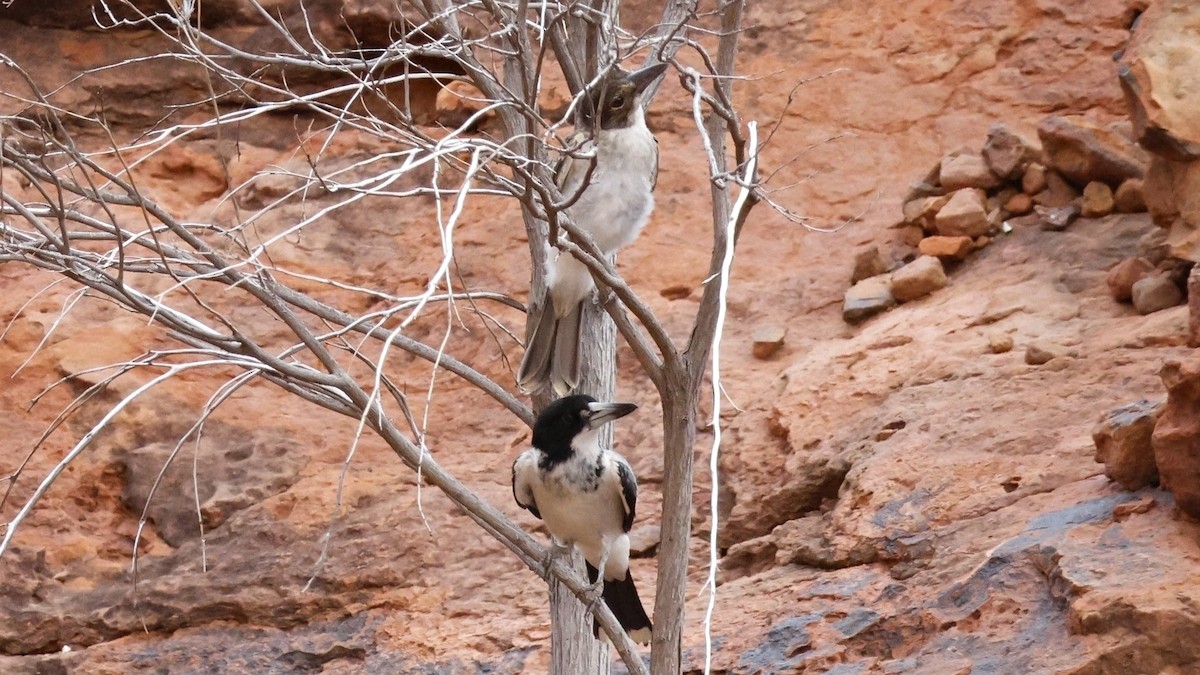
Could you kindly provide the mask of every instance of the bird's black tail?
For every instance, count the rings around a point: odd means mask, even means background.
[[[649,644],[652,634],[652,625],[639,597],[631,572],[627,570],[623,580],[605,580],[602,592],[602,597],[622,627],[636,644]],[[593,584],[599,576],[597,569],[585,561],[589,579]],[[599,624],[593,620],[593,635],[600,636]]]

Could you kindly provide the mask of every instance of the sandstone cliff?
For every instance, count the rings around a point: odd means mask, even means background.
[[[1092,428],[1113,407],[1167,396],[1158,370],[1188,355],[1186,306],[1143,315],[1109,297],[1106,276],[1156,226],[1144,212],[1078,219],[1065,229],[1018,228],[948,269],[947,287],[852,326],[840,308],[857,254],[874,245],[892,262],[914,253],[898,225],[909,186],[951,151],[980,146],[996,121],[1031,137],[1048,115],[1078,114],[1101,126],[1128,124],[1129,114],[1113,60],[1143,3],[1132,0],[913,0],[903,3],[773,0],[750,4],[737,96],[748,119],[780,123],[765,163],[780,169],[781,200],[826,233],[802,227],[761,207],[746,225],[732,279],[723,382],[732,401],[720,464],[722,572],[714,623],[716,673],[1187,673],[1200,668],[1197,526],[1177,514],[1171,494],[1153,487],[1126,493],[1093,459]],[[417,490],[412,473],[378,442],[364,440],[350,467],[340,510],[333,503],[355,423],[295,401],[266,384],[249,386],[216,415],[200,448],[187,445],[148,513],[136,576],[130,572],[132,546],[149,484],[222,377],[205,374],[178,379],[132,409],[59,479],[0,563],[0,672],[545,672],[549,633],[544,584],[433,489]],[[72,289],[26,266],[1,264],[0,318],[9,326],[0,345],[4,437],[0,474],[15,470],[58,412],[96,378],[84,375],[28,406],[54,380],[172,344],[168,336],[96,299],[73,300]],[[123,137],[133,137],[171,106],[199,98],[204,82],[156,61],[76,75],[159,49],[152,34],[93,31],[73,10],[38,11],[19,0],[0,14],[1,49],[73,110],[104,113]],[[669,82],[649,113],[662,153],[657,210],[645,234],[621,256],[620,268],[677,335],[689,326],[709,252],[693,225],[708,218],[686,94]],[[200,135],[147,161],[142,186],[188,219],[221,221],[287,193],[284,174],[225,199],[232,189],[268,167],[306,168],[306,120],[283,114],[246,123],[235,137]],[[404,294],[421,285],[438,254],[436,238],[410,224],[431,216],[434,201],[402,214],[377,197],[317,222],[273,252],[299,270]],[[511,501],[507,467],[529,438],[522,424],[465,386],[440,380],[427,438],[439,461],[525,526],[535,526]],[[481,201],[465,214],[457,243],[457,272],[468,286],[526,293],[528,256],[515,207]],[[643,408],[618,429],[618,447],[632,462],[644,487],[636,539],[652,555],[662,472],[654,388],[623,349],[620,392]],[[709,475],[702,469],[694,509],[693,563],[684,655],[690,673],[702,669]],[[34,454],[2,513],[7,521],[39,480],[128,384],[93,401]],[[521,349],[471,318],[451,335],[449,350],[503,382]],[[216,2],[209,20],[230,39],[254,40],[253,17]],[[380,143],[347,135],[326,156],[341,167],[388,151]],[[786,327],[784,344],[764,359],[753,355],[756,328]],[[369,26],[379,9],[366,3],[336,3],[352,25]],[[400,359],[395,376],[409,387],[426,387],[429,369]],[[648,605],[656,569],[653,555],[633,561]],[[300,205],[279,210],[265,228],[304,216]],[[272,322],[249,311],[238,317],[267,335]],[[419,95],[432,123],[440,112],[432,89]],[[626,21],[647,22],[657,8],[630,8]],[[413,327],[427,336],[443,328],[444,315]],[[19,80],[0,68],[0,91],[18,91]],[[704,465],[712,430],[700,429],[697,450]],[[1022,357],[1034,344],[1050,355],[1035,366]],[[497,319],[520,327],[521,313],[501,307]],[[5,175],[5,190],[28,189]]]

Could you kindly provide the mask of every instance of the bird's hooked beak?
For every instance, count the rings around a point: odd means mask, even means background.
[[[658,63],[653,65],[642,68],[629,74],[628,78],[634,86],[635,93],[639,95],[644,91],[665,72],[669,64],[665,63]]]
[[[585,414],[588,430],[595,429],[605,424],[627,415],[637,409],[637,405],[630,403],[611,403],[593,402],[588,404],[588,410]]]

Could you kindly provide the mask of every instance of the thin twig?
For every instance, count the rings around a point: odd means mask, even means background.
[[[717,573],[719,562],[718,530],[720,481],[719,460],[722,431],[720,415],[722,395],[720,349],[728,305],[727,296],[734,255],[733,243],[741,212],[747,208],[752,188],[743,186],[733,206],[733,213],[727,222],[726,231],[727,245],[724,252],[719,279],[718,307],[714,323],[711,354],[712,402],[711,425],[713,437],[710,455],[710,520],[709,569],[705,584],[709,594],[704,622],[705,644],[705,675],[711,672],[713,648],[712,633],[712,624],[717,598]],[[748,125],[750,155],[746,164],[743,178],[747,186],[751,185],[757,168],[757,124],[752,120]]]

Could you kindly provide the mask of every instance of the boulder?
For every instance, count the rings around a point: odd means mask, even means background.
[[[906,194],[905,198],[905,202],[932,196],[940,196],[945,194],[945,190],[940,184],[940,173],[941,161],[933,165],[922,180],[911,183],[910,188]]]
[[[988,336],[988,348],[991,353],[996,354],[1006,353],[1012,350],[1015,341],[1010,333],[997,333],[993,333]]]
[[[1195,264],[1185,260],[1168,256],[1159,262],[1156,266],[1156,270],[1158,274],[1168,279],[1182,291],[1186,289],[1188,276]]]
[[[890,289],[890,275],[880,275],[863,279],[849,288],[844,295],[843,310],[843,319],[848,323],[855,324],[860,323],[871,317],[896,305],[896,300]]]
[[[1053,208],[1063,207],[1074,203],[1079,195],[1078,191],[1060,175],[1052,170],[1047,170],[1044,178],[1045,188],[1033,196],[1033,201],[1038,205]]]
[[[993,124],[989,130],[986,142],[982,150],[983,159],[994,174],[1003,179],[1020,179],[1027,166],[1040,155],[1040,148],[1030,141],[1002,124]]]
[[[1028,165],[1022,175],[1021,180],[1022,190],[1027,194],[1032,195],[1036,195],[1047,187],[1046,177],[1047,171],[1045,166],[1039,163],[1033,162]]]
[[[1096,218],[1108,215],[1114,211],[1114,193],[1108,184],[1098,181],[1091,181],[1084,189],[1080,208],[1082,217]]]
[[[1003,206],[1004,210],[1013,215],[1024,215],[1032,211],[1034,203],[1031,196],[1023,192],[1013,195]]]
[[[1145,169],[1144,164],[1132,142],[1111,130],[1099,126],[1080,116],[1049,116],[1038,126],[1038,134],[1043,146],[1047,164],[1077,186],[1081,187],[1092,181],[1100,181],[1117,186],[1124,180],[1143,176]]]
[[[1096,447],[1095,461],[1105,465],[1105,474],[1127,490],[1137,490],[1158,483],[1158,473],[1152,442],[1154,427],[1165,404],[1163,401],[1153,402],[1144,399],[1115,409],[1104,414],[1091,433]]]
[[[437,123],[451,129],[456,128],[463,124],[473,116],[478,115],[491,103],[475,86],[467,82],[455,80],[451,82],[437,92],[435,103],[435,119]],[[492,119],[496,113],[492,110],[482,115],[475,123],[476,127],[486,119]]]
[[[1147,208],[1157,224],[1170,227],[1172,231],[1170,237],[1174,256],[1200,263],[1200,248],[1196,245],[1200,238],[1200,184],[1200,160],[1182,163],[1156,157],[1151,160],[1144,183],[1144,196]]]
[[[940,169],[940,180],[942,187],[948,191],[954,191],[971,187],[985,189],[991,189],[997,187],[1001,184],[1001,179],[995,175],[981,156],[970,152],[964,152],[943,158]]]
[[[904,222],[919,225],[926,231],[932,231],[934,227],[934,219],[942,207],[949,201],[950,197],[946,195],[921,197],[905,202],[903,209]]]
[[[917,248],[919,253],[923,256],[931,256],[956,260],[963,260],[974,248],[974,241],[971,237],[961,236],[948,236],[934,235],[921,240]]]
[[[753,334],[753,342],[752,353],[756,359],[767,359],[777,353],[783,346],[786,335],[786,329],[773,324],[759,327]]]
[[[1175,167],[1176,163],[1158,156],[1151,156],[1143,182],[1143,199],[1147,209],[1156,224],[1163,226],[1168,226],[1180,215],[1176,202],[1174,179]]]
[[[1188,345],[1193,348],[1200,347],[1200,266],[1194,266],[1191,271],[1187,280],[1188,326]]]
[[[902,246],[910,249],[915,248],[926,235],[925,228],[916,224],[904,222],[895,225],[891,228],[897,230],[896,242]],[[892,255],[892,259],[902,259],[906,257],[907,253],[899,256]]]
[[[1119,185],[1114,194],[1114,207],[1117,212],[1124,213],[1130,213],[1143,212],[1147,210],[1142,179],[1132,178],[1124,181]]]
[[[1119,302],[1130,302],[1132,298],[1132,289],[1134,284],[1155,272],[1155,266],[1148,260],[1142,257],[1131,257],[1120,262],[1110,269],[1106,282],[1111,296]]]
[[[1061,231],[1067,228],[1080,213],[1079,208],[1073,204],[1052,208],[1044,206],[1036,206],[1035,211],[1040,220],[1040,228],[1047,231]]]
[[[1137,142],[1152,153],[1177,162],[1200,161],[1200,46],[1196,39],[1196,30],[1200,23],[1200,3],[1176,1],[1172,2],[1152,2],[1136,23],[1118,64],[1118,77],[1128,105]]]
[[[1169,256],[1174,258],[1196,262],[1200,261],[1200,228],[1191,226],[1181,218],[1176,220],[1167,230],[1166,243]]]
[[[638,558],[653,557],[661,542],[661,525],[656,523],[647,523],[636,527],[629,532],[630,546],[630,558]]]
[[[1134,283],[1131,288],[1131,293],[1133,304],[1139,313],[1145,315],[1181,304],[1184,298],[1182,292],[1174,282],[1162,275],[1153,275],[1144,278]]]
[[[939,258],[933,256],[923,255],[891,274],[891,293],[898,302],[906,302],[918,299],[946,286],[948,280],[945,274],[943,266]]]
[[[1152,444],[1162,486],[1174,494],[1176,504],[1185,513],[1194,518],[1200,518],[1200,357],[1194,357],[1184,362],[1170,360],[1161,368],[1159,374],[1168,392],[1167,400],[1152,434]]]
[[[854,267],[851,278],[851,284],[855,284],[864,279],[882,274],[888,271],[889,266],[887,261],[876,246],[871,246],[856,255]]]
[[[1141,146],[1153,153],[1145,178],[1143,200],[1156,223],[1170,228],[1169,242],[1172,255],[1195,262],[1200,261],[1200,48],[1195,37],[1200,20],[1200,5],[1193,2],[1154,2],[1139,18],[1119,62],[1118,75],[1129,108],[1135,138]]]
[[[1031,342],[1026,348],[1024,358],[1025,364],[1037,366],[1043,365],[1058,357],[1067,355],[1066,350],[1057,345],[1046,342]]]
[[[1016,195],[1021,193],[1019,189],[1011,186],[1005,186],[998,190],[990,192],[986,201],[986,206],[989,212],[996,209],[1001,208],[1011,199]]]
[[[965,188],[954,192],[946,203],[937,213],[934,219],[935,231],[942,236],[965,236],[974,238],[987,233],[990,228],[984,198],[980,191],[970,188]]]
[[[1167,231],[1162,228],[1154,228],[1140,237],[1137,243],[1137,255],[1144,258],[1156,267],[1170,256],[1170,249],[1167,243]]]

